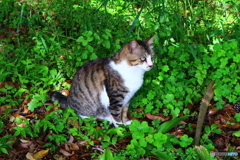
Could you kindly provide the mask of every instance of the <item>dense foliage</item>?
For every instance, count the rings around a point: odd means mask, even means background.
[[[92,153],[85,156],[96,158],[112,157],[112,159],[137,159],[149,157],[149,159],[201,159],[193,145],[193,137],[194,128],[192,124],[196,124],[197,108],[205,92],[207,86],[211,81],[215,81],[213,101],[210,103],[217,109],[222,109],[225,104],[233,104],[240,100],[240,44],[240,2],[236,0],[229,1],[225,0],[136,0],[132,1],[124,0],[70,0],[66,1],[52,0],[37,1],[31,0],[1,0],[0,23],[0,83],[0,104],[1,108],[0,127],[0,157],[20,156],[11,152],[17,146],[25,144],[24,148],[29,148],[33,143],[33,138],[41,147],[28,152],[35,160],[44,156],[63,155],[67,157],[75,156],[73,152],[84,155],[85,150]],[[59,109],[56,104],[49,103],[49,93],[53,90],[69,90],[70,82],[77,68],[88,61],[98,58],[110,56],[130,40],[150,38],[153,34],[156,38],[155,43],[156,56],[154,68],[150,72],[146,73],[144,85],[131,102],[130,116],[140,121],[135,121],[129,126],[114,128],[104,121],[98,122],[92,118],[83,120],[78,117],[72,109]],[[215,122],[205,127],[201,143],[208,151],[216,150],[210,135],[215,134],[220,134],[222,130]],[[189,134],[167,133],[183,119],[189,118],[190,114],[194,121],[180,126],[189,132]],[[239,113],[235,113],[229,116],[236,120],[230,125],[236,125],[239,121]],[[151,115],[153,121],[143,121],[147,116]],[[173,120],[161,123],[162,117]],[[70,149],[66,150],[66,145],[75,146]],[[84,149],[76,149],[79,145]],[[229,150],[235,148],[229,145]],[[240,134],[236,133],[235,138]],[[45,144],[40,145],[39,141]],[[102,153],[103,149],[107,149]]]

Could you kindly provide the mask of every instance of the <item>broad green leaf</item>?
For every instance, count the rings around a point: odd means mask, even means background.
[[[234,116],[234,117],[238,123],[239,121],[240,123],[240,113],[236,113]]]
[[[165,122],[158,127],[158,132],[165,133],[169,131],[171,129],[176,125],[178,124],[183,120],[191,116],[188,115],[186,116],[175,118],[169,121]]]
[[[106,149],[102,155],[100,156],[99,160],[114,160],[114,158],[110,149],[108,148],[106,148]]]
[[[92,53],[90,57],[90,60],[94,60],[98,58],[95,53]]]
[[[76,59],[79,61],[81,61],[83,59],[87,59],[88,57],[88,53],[89,52],[85,51],[81,54],[81,56]]]
[[[108,49],[110,48],[110,41],[108,40],[104,40],[102,44],[102,45]]]
[[[50,71],[50,75],[53,77],[55,77],[57,74],[57,70],[55,69],[53,69]]]
[[[8,154],[8,151],[4,148],[0,148],[1,152],[5,154]]]
[[[196,146],[194,149],[198,155],[201,160],[205,160],[209,159],[210,160],[211,158],[215,159],[212,157],[211,157],[207,149],[203,146]]]
[[[83,36],[81,36],[75,41],[78,42],[82,42],[82,43],[86,41]]]
[[[165,97],[166,100],[171,101],[174,99],[174,94],[166,94]]]
[[[240,131],[235,131],[237,132],[233,132],[233,135],[237,137],[240,137]]]
[[[167,136],[166,135],[159,132],[155,134],[154,135],[154,140],[153,145],[154,145],[158,148],[162,148],[162,145],[167,142]]]
[[[104,141],[110,141],[110,137],[107,135],[103,135],[104,139]]]
[[[146,152],[144,148],[140,147],[137,147],[136,149],[136,153],[139,155],[145,155]]]
[[[150,134],[145,138],[147,142],[151,143],[154,142],[154,139],[152,134]]]
[[[186,136],[188,135],[184,135],[180,137],[181,142],[179,143],[181,147],[186,147],[191,144],[192,144],[193,138],[191,137]]]
[[[93,33],[92,31],[86,31],[82,34],[86,37],[91,37]]]
[[[23,93],[27,90],[23,88],[21,88],[15,93],[14,97],[21,96],[22,94]]]
[[[169,70],[169,66],[168,65],[164,65],[162,69],[163,72],[167,72]]]
[[[140,139],[139,140],[139,145],[142,147],[146,147],[147,145],[147,143],[144,138]]]
[[[171,159],[173,158],[169,157],[169,153],[165,152],[158,152],[157,150],[153,150],[152,153],[157,156],[159,160],[173,160]]]
[[[48,48],[44,38],[41,36],[40,35],[41,40],[45,50],[47,51],[45,52],[48,52]],[[45,55],[46,54],[42,53],[42,56],[45,57]]]
[[[41,102],[37,102],[39,101],[37,99],[33,99],[26,105],[28,105],[28,109],[31,111],[34,111],[34,109],[40,106],[41,106],[45,105]]]
[[[142,102],[145,106],[148,102],[148,99],[147,98],[143,98],[142,101]]]

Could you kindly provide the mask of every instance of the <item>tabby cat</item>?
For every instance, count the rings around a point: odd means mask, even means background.
[[[122,124],[129,125],[131,122],[126,115],[128,108],[129,102],[137,90],[142,86],[144,73],[150,70],[153,66],[154,51],[152,45],[154,37],[152,37],[143,41],[139,40],[134,40],[128,43],[111,57],[97,59],[97,60],[90,61],[85,64],[78,70],[73,79],[70,91],[70,95],[66,96],[57,91],[52,92],[50,96],[52,101],[58,101],[62,107],[70,107],[76,110],[78,115],[84,118],[86,118],[93,114],[96,118],[107,120],[115,126],[118,124]]]

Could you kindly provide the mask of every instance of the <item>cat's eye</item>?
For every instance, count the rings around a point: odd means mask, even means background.
[[[146,61],[146,58],[145,57],[141,57],[140,59],[142,62]]]

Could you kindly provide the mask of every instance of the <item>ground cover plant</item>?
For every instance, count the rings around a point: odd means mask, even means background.
[[[239,114],[240,98],[240,56],[239,52],[240,22],[239,14],[240,4],[239,0],[179,0],[137,0],[131,1],[125,0],[99,0],[83,1],[71,0],[67,1],[1,0],[0,23],[0,142],[0,159],[7,159],[109,159],[172,159],[239,159],[239,156],[210,156],[210,152],[240,152]],[[145,75],[144,85],[131,101],[129,117],[134,121],[128,126],[120,126],[116,128],[103,121],[94,120],[94,116],[87,119],[80,119],[72,109],[62,109],[58,104],[49,102],[49,93],[54,90],[61,90],[67,94],[74,74],[78,67],[90,60],[108,56],[120,49],[123,44],[133,39],[143,39],[156,35],[155,46],[156,57],[154,68]],[[203,123],[198,144],[194,141],[200,109],[200,104],[207,104],[207,114],[202,115]],[[211,99],[204,98],[212,95]]]

